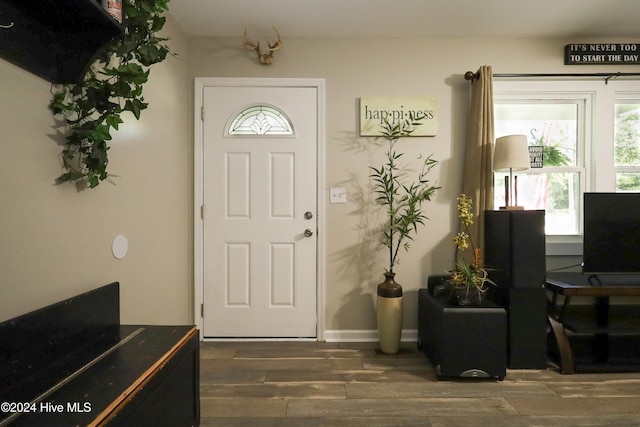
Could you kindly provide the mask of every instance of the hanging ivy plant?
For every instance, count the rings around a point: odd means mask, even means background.
[[[124,35],[105,48],[89,67],[83,82],[76,84],[56,85],[53,90],[54,94],[50,106],[55,116],[62,117],[68,128],[61,157],[65,172],[56,179],[58,183],[85,180],[92,189],[105,180],[112,182],[107,171],[109,142],[112,138],[111,131],[118,129],[119,124],[123,123],[122,114],[128,111],[139,120],[141,112],[148,106],[142,95],[143,84],[147,82],[151,65],[163,61],[170,50],[164,43],[168,38],[157,37],[157,33],[163,28],[166,18],[160,15],[168,10],[169,0],[123,0],[123,19]]]

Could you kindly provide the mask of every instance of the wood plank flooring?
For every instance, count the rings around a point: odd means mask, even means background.
[[[377,426],[468,427],[549,427],[640,426],[640,373],[608,373],[561,375],[553,364],[546,370],[508,370],[505,380],[458,380],[438,381],[429,359],[410,345],[404,346],[399,354],[391,356],[378,353],[375,343],[261,342],[217,342],[201,344],[201,427],[250,426],[261,427],[284,426],[316,427],[321,426],[343,427]]]

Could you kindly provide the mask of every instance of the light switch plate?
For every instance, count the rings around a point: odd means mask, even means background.
[[[335,204],[342,204],[346,203],[346,188],[342,187],[331,187],[330,190],[330,203]]]

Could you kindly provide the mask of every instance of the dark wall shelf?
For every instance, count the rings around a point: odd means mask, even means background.
[[[0,28],[0,57],[28,71],[54,83],[77,83],[81,81],[88,66],[94,58],[106,44],[123,34],[123,27],[104,10],[98,0],[0,0],[0,25],[5,26],[11,25],[11,28]]]

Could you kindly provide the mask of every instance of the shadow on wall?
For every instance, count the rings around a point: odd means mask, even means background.
[[[451,142],[451,152],[448,158],[439,160],[440,177],[447,177],[445,183],[440,183],[441,188],[437,191],[435,201],[439,204],[446,203],[449,214],[449,224],[436,224],[439,229],[451,230],[437,242],[433,241],[432,250],[424,254],[421,260],[422,272],[422,288],[427,287],[428,276],[435,274],[445,274],[455,266],[455,247],[451,239],[457,231],[459,226],[457,207],[457,198],[461,192],[467,128],[466,124],[470,98],[470,83],[464,79],[464,74],[453,74],[445,78],[444,83],[451,88],[450,122]]]
[[[346,187],[350,198],[350,202],[356,208],[347,214],[356,218],[354,229],[357,233],[357,243],[347,247],[330,256],[331,261],[337,264],[337,271],[340,282],[353,283],[353,289],[343,296],[342,303],[334,318],[336,325],[341,329],[359,329],[354,323],[369,325],[376,323],[375,301],[377,284],[384,280],[383,274],[384,268],[388,266],[388,261],[385,257],[387,252],[382,240],[385,212],[376,200],[374,182],[368,175],[367,167],[384,161],[374,154],[386,149],[388,142],[383,138],[357,136],[354,132],[344,132],[339,139],[344,147],[344,152],[355,158],[367,158],[366,162],[361,162],[362,168],[346,170],[348,179],[336,184]],[[434,248],[421,259],[423,275],[423,287],[426,287],[428,274],[432,274],[432,266],[448,266],[453,250],[449,236],[434,244]],[[411,291],[409,285],[405,290],[405,313],[417,312],[417,291]],[[403,177],[414,175],[416,171],[406,165],[400,167],[400,181]],[[417,238],[431,239],[430,233],[424,231]],[[443,198],[440,189],[431,203]],[[353,319],[353,312],[365,314],[359,319]],[[439,163],[440,166],[451,167],[451,162]],[[406,325],[411,325],[416,322],[412,319]],[[441,269],[435,273],[442,274],[445,269]],[[450,188],[449,192],[455,193],[456,189]],[[444,200],[451,200],[447,194]]]
[[[245,56],[248,63],[253,59],[246,50],[242,47],[241,38],[218,38],[196,37],[191,40],[190,44],[199,50],[202,57],[207,58],[211,58],[211,61],[243,60],[243,56]]]
[[[447,185],[441,185],[441,187],[436,194],[435,202],[441,205],[445,203],[448,213],[448,223],[432,223],[431,226],[440,230],[451,230],[436,242],[432,235],[424,238],[430,238],[432,243],[432,248],[429,252],[425,253],[421,260],[423,282],[424,288],[426,286],[428,275],[437,274],[444,274],[455,266],[454,258],[455,252],[455,246],[452,239],[457,231],[458,223],[457,198],[459,195],[458,185]],[[453,176],[456,172],[457,164],[450,159],[439,162],[440,172],[440,176]]]
[[[375,291],[377,284],[383,280],[383,267],[389,264],[384,258],[384,247],[381,241],[381,233],[384,211],[375,201],[373,182],[368,177],[367,165],[378,165],[380,159],[373,154],[385,148],[388,141],[382,138],[360,137],[355,131],[345,131],[337,138],[346,154],[368,159],[360,167],[346,171],[348,179],[336,184],[347,188],[351,203],[356,207],[348,215],[356,217],[357,244],[352,245],[330,256],[330,260],[338,265],[337,271],[341,282],[353,284],[353,289],[344,295],[340,310],[335,315],[335,324],[342,329],[355,329],[354,322],[362,322],[366,325],[376,324]],[[420,232],[417,239],[431,239],[431,249],[421,257],[421,287],[427,287],[428,276],[432,274],[443,274],[454,266],[454,248],[451,239],[457,228],[456,200],[462,188],[462,171],[464,160],[467,116],[470,85],[460,73],[446,77],[445,82],[451,89],[450,123],[451,145],[449,155],[437,159],[440,179],[446,178],[446,182],[437,182],[440,187],[431,203],[446,204],[448,212],[448,223],[431,223],[426,226],[441,230],[451,230],[443,236],[436,239],[428,230]],[[406,285],[404,299],[405,313],[417,313],[417,292]],[[405,328],[412,328],[417,319],[405,319]],[[364,313],[361,319],[353,319],[353,312]],[[403,175],[416,173],[406,168],[401,168]],[[359,118],[359,106],[356,102],[354,106],[355,116]]]
[[[346,171],[348,179],[336,184],[346,187],[350,198],[350,203],[356,208],[347,214],[351,217],[356,217],[356,224],[354,229],[357,234],[357,243],[332,254],[331,260],[339,265],[336,270],[341,281],[354,284],[353,289],[345,295],[338,311],[335,316],[335,324],[342,329],[355,329],[353,316],[354,312],[366,314],[359,321],[371,324],[376,318],[374,302],[376,285],[383,280],[379,259],[383,247],[381,237],[383,211],[373,197],[374,190],[372,180],[368,178],[364,179],[367,165],[372,164],[373,153],[381,148],[384,141],[378,138],[367,138],[359,137],[353,132],[344,132],[342,137],[338,138],[342,143],[345,153],[361,156],[365,154],[370,161],[360,168]]]

